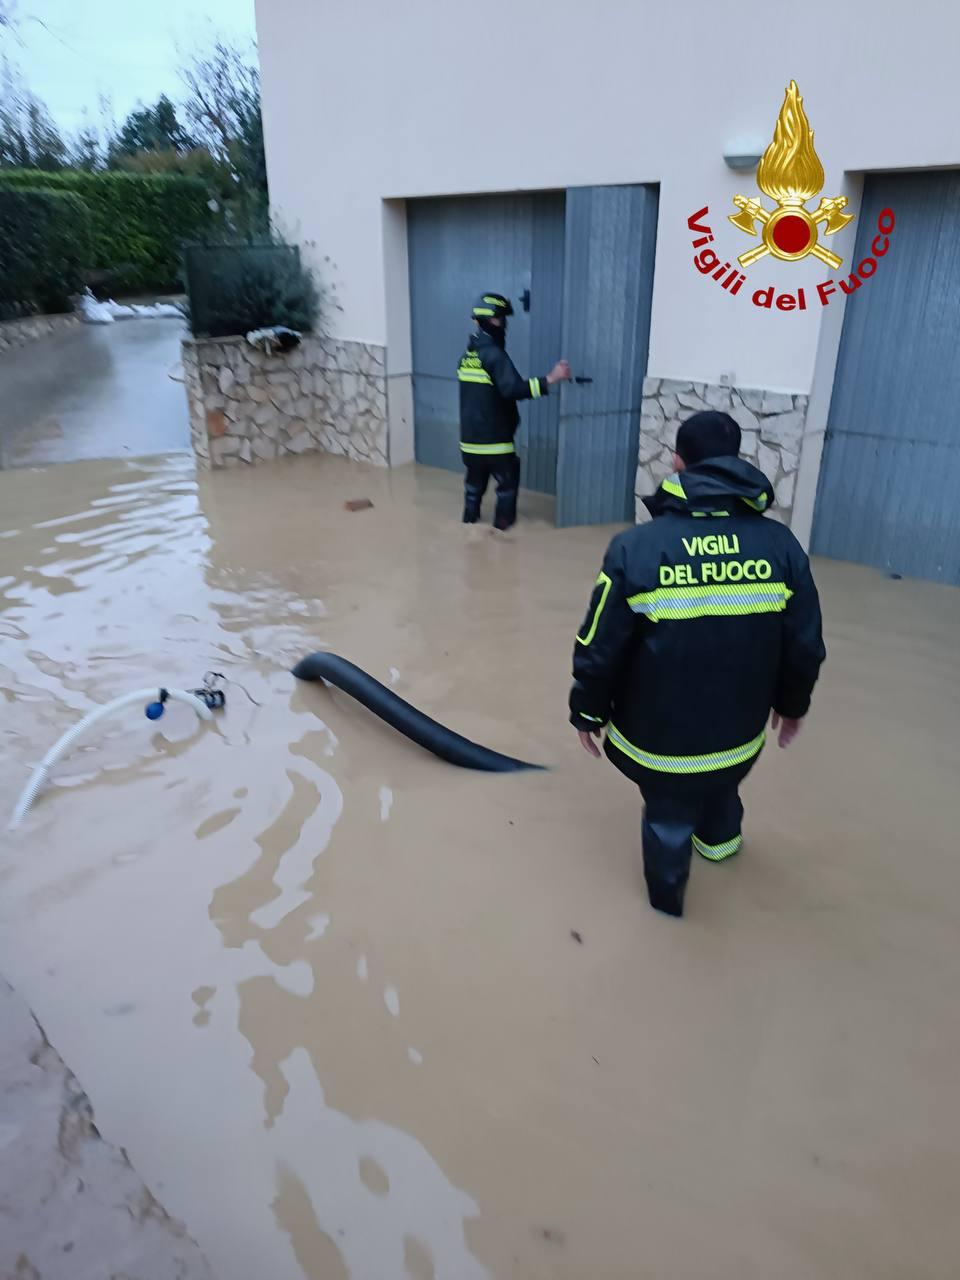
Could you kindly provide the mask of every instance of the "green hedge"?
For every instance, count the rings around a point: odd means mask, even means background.
[[[193,335],[215,337],[245,334],[251,330],[280,325],[306,333],[313,330],[321,307],[321,294],[310,270],[302,264],[298,247],[280,242],[257,244],[188,246],[185,252],[190,324]]]
[[[178,288],[182,282],[181,248],[184,241],[204,236],[212,220],[209,190],[203,180],[179,175],[143,175],[66,171],[43,173],[25,170],[0,170],[0,189],[44,189],[78,195],[90,211],[92,243],[92,268],[106,274],[128,291],[160,291]]]
[[[0,186],[0,319],[10,319],[22,315],[64,312],[70,309],[70,296],[81,291],[91,257],[90,216],[84,203],[75,193],[40,190],[5,190]]]

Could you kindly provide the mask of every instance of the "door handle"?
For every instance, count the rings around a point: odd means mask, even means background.
[[[594,381],[592,377],[582,376],[575,376],[573,380],[576,384],[581,385],[590,384]]]

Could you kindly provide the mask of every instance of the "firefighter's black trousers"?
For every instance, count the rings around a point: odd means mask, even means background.
[[[496,481],[496,505],[493,525],[502,531],[509,528],[516,522],[520,469],[520,459],[514,454],[486,456],[463,454],[466,469],[463,523],[475,523],[480,519],[482,501],[491,477]]]
[[[642,832],[644,869],[651,905],[671,915],[682,916],[684,893],[689,875],[693,849],[710,861],[720,861],[734,855],[740,849],[743,808],[737,789],[756,761],[752,760],[735,768],[711,773],[676,776],[643,769],[639,784],[645,805]]]

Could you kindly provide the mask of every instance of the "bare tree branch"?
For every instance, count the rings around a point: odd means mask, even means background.
[[[220,39],[206,52],[194,55],[182,68],[180,75],[187,92],[184,112],[191,134],[228,173],[237,193],[237,205],[245,210],[240,220],[250,228],[266,226],[267,187],[260,100],[260,78],[255,46],[244,48]]]

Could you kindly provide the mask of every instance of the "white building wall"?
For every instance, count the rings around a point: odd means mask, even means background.
[[[755,175],[730,173],[721,157],[738,137],[768,144],[788,80],[798,81],[826,174],[824,196],[859,191],[858,171],[960,165],[960,137],[954,109],[960,10],[957,0],[808,0],[800,7],[767,0],[513,0],[508,4],[453,4],[443,0],[257,0],[268,166],[273,203],[285,226],[312,251],[337,290],[336,337],[390,347],[391,462],[413,456],[403,199],[412,197],[643,182],[660,183],[659,225],[648,374],[660,378],[812,396],[807,432],[822,430],[835,363],[841,304],[811,305],[817,282],[838,275],[811,257],[795,265],[767,258],[750,269],[742,293],[734,299],[693,268],[688,217],[706,204],[722,257],[731,259],[751,242],[726,221],[735,194],[756,194]],[[751,306],[747,291],[770,284],[792,292],[803,284],[809,301],[806,312],[771,312]],[[819,454],[805,445],[796,499],[798,520],[809,527]],[[850,270],[857,223],[828,241]]]
[[[650,0],[514,0],[508,5],[452,5],[446,0],[257,0],[269,172],[273,200],[288,226],[336,263],[341,338],[386,343],[383,198],[615,183],[660,182],[660,223],[649,370],[652,375],[716,382],[728,372],[738,384],[809,393],[821,320],[819,310],[770,315],[727,295],[693,269],[686,219],[706,203],[727,255],[743,251],[749,241],[725,221],[734,193],[755,191],[754,175],[734,176],[722,162],[724,147],[738,135],[768,143],[787,81],[798,80],[827,176],[824,195],[836,192],[843,171],[960,164],[960,136],[953,107],[960,42],[960,6],[950,0],[845,0],[809,0],[800,7],[761,0],[703,2]],[[751,268],[747,283],[811,287],[831,273],[811,258],[798,265],[768,260]],[[856,226],[833,239],[848,259]]]

